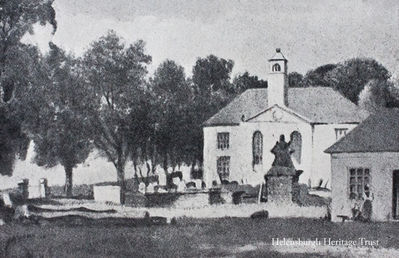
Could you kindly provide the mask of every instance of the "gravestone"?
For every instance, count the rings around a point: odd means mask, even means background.
[[[265,174],[267,202],[288,203],[293,203],[294,190],[296,189],[295,185],[298,181],[297,180],[301,172],[296,170],[294,166],[290,155],[294,152],[290,148],[290,143],[285,142],[284,135],[281,135],[279,141],[275,145],[271,151],[275,156],[271,169]]]

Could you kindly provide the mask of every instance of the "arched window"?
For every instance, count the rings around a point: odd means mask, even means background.
[[[276,65],[275,63],[272,67],[272,71],[274,72],[277,72],[281,71],[281,66],[280,65],[276,63]]]
[[[263,136],[261,132],[260,131],[256,131],[253,135],[253,140],[252,144],[253,148],[253,165],[261,164],[262,163],[263,153]]]
[[[302,138],[301,134],[297,131],[295,131],[291,133],[290,138],[291,145],[290,146],[293,151],[294,151],[292,155],[300,165],[301,161],[301,157],[302,145]]]

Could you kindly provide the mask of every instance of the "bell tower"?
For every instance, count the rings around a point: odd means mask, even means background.
[[[288,60],[284,56],[278,47],[274,56],[269,60],[268,89],[267,94],[268,92],[268,108],[276,104],[282,106],[288,106],[288,79],[287,70],[288,70],[287,66]]]

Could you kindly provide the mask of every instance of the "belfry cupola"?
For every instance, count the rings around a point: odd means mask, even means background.
[[[279,48],[277,48],[276,52],[272,58],[268,60],[269,62],[268,85],[268,106],[270,107],[276,104],[282,106],[288,106],[288,77],[287,73],[288,69],[287,66],[288,60],[284,56]]]

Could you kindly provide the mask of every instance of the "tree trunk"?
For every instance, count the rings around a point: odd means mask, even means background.
[[[117,180],[119,184],[120,188],[120,198],[121,204],[124,204],[125,202],[126,184],[125,179],[125,175],[123,166],[119,165],[117,168]]]
[[[64,167],[65,171],[65,175],[66,177],[64,191],[67,197],[72,197],[73,178],[72,173],[73,175],[73,170],[72,166],[66,166]]]

